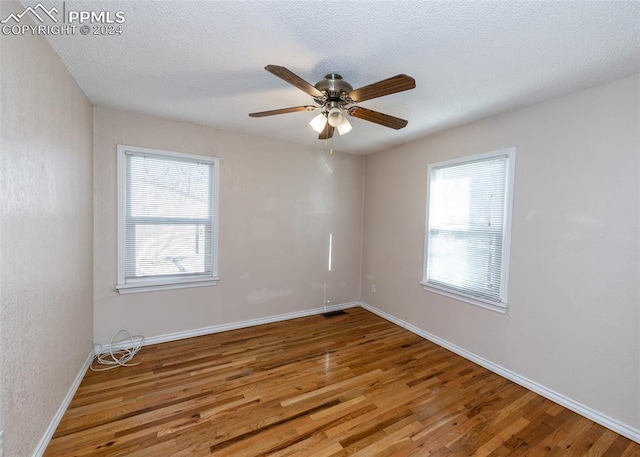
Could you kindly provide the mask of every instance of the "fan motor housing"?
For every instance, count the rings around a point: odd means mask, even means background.
[[[340,100],[340,93],[347,93],[352,92],[353,88],[350,84],[343,80],[342,76],[336,73],[331,73],[326,75],[324,79],[316,83],[315,87],[319,90],[327,93],[329,100]]]

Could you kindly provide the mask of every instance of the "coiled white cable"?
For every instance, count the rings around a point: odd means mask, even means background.
[[[89,368],[95,372],[111,370],[120,366],[133,366],[141,364],[142,360],[132,363],[131,361],[141,348],[144,342],[144,337],[140,335],[131,335],[127,330],[120,330],[114,334],[106,351],[101,344],[94,343],[94,350],[96,354]],[[93,366],[96,364],[104,366],[102,368]]]

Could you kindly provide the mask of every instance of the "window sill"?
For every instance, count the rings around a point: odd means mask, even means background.
[[[215,286],[219,281],[221,277],[215,277],[211,278],[190,280],[167,282],[157,282],[153,283],[149,282],[137,282],[125,284],[117,284],[116,289],[119,294],[126,294],[148,292],[176,289],[209,286]]]
[[[498,305],[451,292],[433,286],[424,281],[419,282],[423,286],[424,290],[441,295],[486,309],[502,314],[506,314],[507,310],[507,304]]]

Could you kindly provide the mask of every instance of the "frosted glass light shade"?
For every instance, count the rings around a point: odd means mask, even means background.
[[[309,124],[316,132],[320,133],[323,131],[327,121],[327,118],[321,113],[314,117],[309,123]]]
[[[342,116],[342,120],[339,125],[338,123],[337,129],[339,134],[343,135],[351,131],[352,130],[352,126],[348,120],[345,116]]]
[[[329,123],[332,127],[337,127],[341,123],[344,118],[342,112],[339,108],[335,107],[329,110],[327,118]]]

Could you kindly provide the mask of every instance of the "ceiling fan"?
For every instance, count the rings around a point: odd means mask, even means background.
[[[354,90],[352,86],[336,73],[327,74],[324,79],[312,85],[283,66],[267,65],[265,69],[276,76],[293,85],[311,96],[317,105],[306,105],[260,112],[250,113],[249,117],[261,117],[303,111],[322,110],[309,124],[319,133],[319,139],[331,139],[336,128],[341,135],[349,132],[352,128],[345,114],[397,130],[405,127],[409,121],[358,106],[360,102],[415,88],[415,80],[411,77],[404,74],[400,74]]]

